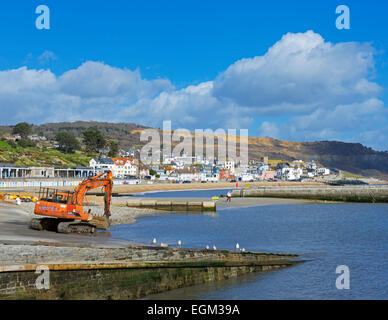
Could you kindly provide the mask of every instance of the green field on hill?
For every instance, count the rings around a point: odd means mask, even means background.
[[[73,167],[88,166],[90,159],[96,156],[96,154],[85,153],[84,151],[77,151],[71,154],[65,154],[53,148],[48,148],[28,147],[24,148],[19,146],[14,147],[4,141],[0,141],[0,164],[14,165],[19,166],[39,166],[62,167]]]

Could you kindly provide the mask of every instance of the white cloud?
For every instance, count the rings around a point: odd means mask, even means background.
[[[76,69],[68,71],[58,78],[58,90],[63,93],[84,98],[117,97],[125,98],[127,103],[145,97],[153,97],[162,90],[167,90],[173,88],[168,80],[158,79],[153,81],[149,81],[142,79],[138,70],[134,71],[126,69],[121,69],[112,67],[103,63],[89,61],[84,63]]]
[[[84,120],[125,121],[160,127],[163,120],[173,120],[173,127],[196,128],[246,128],[257,122],[261,116],[281,119],[283,121],[264,121],[259,127],[259,134],[285,139],[349,139],[350,135],[369,142],[376,129],[375,124],[385,125],[386,109],[379,98],[382,88],[370,79],[374,76],[374,50],[371,45],[352,42],[334,44],[326,41],[318,34],[308,31],[304,33],[287,33],[263,55],[239,60],[220,73],[216,79],[178,90],[166,79],[149,80],[142,78],[140,72],[113,67],[101,62],[89,61],[56,77],[50,70],[39,70],[23,68],[0,71],[0,110],[3,116],[1,122],[5,124],[26,121],[40,123],[48,121]],[[41,58],[54,59],[50,53],[46,51]]]
[[[323,37],[311,31],[304,33],[293,34],[289,33],[283,36],[281,40],[271,47],[265,55],[252,58],[239,60],[233,64],[215,80],[214,88],[214,95],[230,99],[240,105],[250,106],[258,114],[267,114],[280,109],[289,114],[296,113],[305,113],[321,106],[351,103],[376,95],[381,91],[380,87],[366,78],[373,67],[373,49],[368,45],[356,43],[346,43],[332,44],[324,41]]]
[[[87,61],[76,69],[68,71],[58,77],[49,70],[43,70],[27,69],[27,67],[11,70],[0,71],[0,110],[2,114],[1,122],[4,124],[25,121],[40,123],[48,121],[67,121],[79,120],[130,121],[130,118],[120,119],[119,114],[129,104],[134,103],[143,98],[153,98],[161,92],[167,93],[174,88],[169,80],[159,79],[150,81],[142,79],[138,71],[114,68],[103,63]]]
[[[359,142],[361,141],[377,148],[384,145],[382,139],[375,140],[371,138],[373,133],[375,139],[376,131],[383,135],[387,133],[380,130],[376,130],[377,127],[385,127],[388,114],[388,110],[384,106],[383,102],[375,98],[372,98],[363,102],[345,105],[339,105],[331,110],[320,108],[309,114],[305,115],[292,117],[284,123],[278,124],[268,122],[264,122],[259,129],[259,135],[270,136],[275,138],[288,137],[288,139],[305,141],[308,140],[341,140],[351,142]]]

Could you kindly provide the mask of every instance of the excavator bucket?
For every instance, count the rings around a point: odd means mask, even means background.
[[[105,216],[92,216],[92,219],[88,222],[93,225],[98,229],[101,229],[108,230],[110,225],[109,219]]]

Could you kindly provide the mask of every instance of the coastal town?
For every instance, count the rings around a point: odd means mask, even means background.
[[[138,159],[127,157],[108,157],[91,159],[88,167],[66,168],[44,167],[22,167],[10,165],[0,165],[0,176],[1,180],[14,179],[44,179],[55,178],[59,179],[76,178],[85,178],[109,171],[113,173],[114,178],[125,181],[132,184],[136,184],[142,181],[150,181],[184,183],[199,182],[203,183],[212,182],[234,182],[275,181],[279,180],[286,181],[299,181],[338,174],[338,170],[321,167],[314,161],[305,162],[301,160],[288,161],[278,160],[271,160],[266,157],[260,162],[253,161],[244,166],[231,160],[220,162],[215,159],[196,159],[184,155],[179,157],[172,157],[164,161],[162,165],[157,164],[143,165]]]
[[[222,160],[204,155],[193,155],[182,152],[166,154],[159,151],[156,156],[159,161],[141,161],[141,150],[133,146],[125,149],[120,147],[115,141],[107,142],[105,137],[96,129],[82,131],[83,139],[77,138],[66,131],[57,133],[55,137],[51,138],[31,132],[31,125],[23,122],[13,127],[12,132],[4,134],[1,140],[3,149],[14,149],[18,152],[23,146],[25,150],[46,150],[61,151],[65,154],[74,155],[76,149],[83,154],[88,164],[83,166],[25,165],[19,165],[15,163],[7,163],[7,159],[0,159],[0,187],[8,187],[14,185],[17,180],[19,186],[37,186],[38,180],[64,180],[64,186],[66,180],[83,179],[105,172],[111,171],[116,184],[165,183],[210,183],[223,182],[292,181],[296,182],[307,181],[313,181],[323,178],[331,178],[339,176],[340,172],[334,168],[326,168],[314,160],[306,161],[299,159],[292,160],[270,159],[267,155],[258,160],[251,160],[247,162],[241,162],[238,158]],[[94,151],[93,155],[89,155],[88,150]]]

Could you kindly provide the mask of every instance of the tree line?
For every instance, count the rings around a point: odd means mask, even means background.
[[[87,151],[92,152],[100,153],[108,150],[108,156],[113,157],[117,155],[119,146],[117,141],[106,138],[100,131],[94,128],[90,128],[82,132],[82,141]],[[66,131],[60,131],[55,136],[55,140],[57,141],[59,150],[65,153],[73,153],[77,150],[81,149],[80,141],[72,134]],[[20,146],[24,147],[35,146],[35,143],[27,137],[32,133],[32,126],[25,122],[16,124],[11,133],[20,135],[21,138],[17,141]]]

